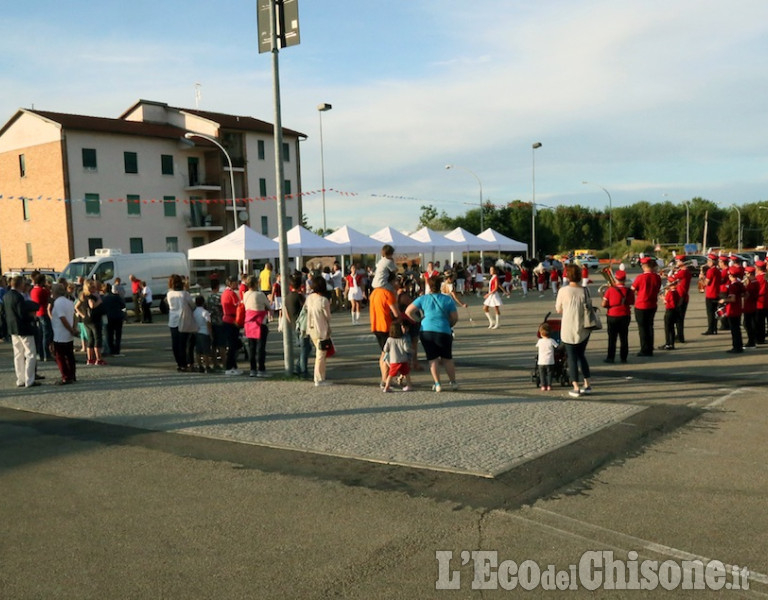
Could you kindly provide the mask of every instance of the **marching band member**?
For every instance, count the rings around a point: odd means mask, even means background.
[[[685,262],[685,255],[681,254],[675,256],[675,268],[669,280],[677,283],[677,291],[680,296],[680,303],[678,308],[677,323],[677,341],[680,343],[685,343],[684,330],[684,322],[689,302],[689,291],[692,278],[692,274]]]
[[[721,272],[716,265],[717,255],[710,253],[707,257],[707,267],[704,275],[705,293],[705,298],[707,318],[707,330],[701,335],[713,335],[717,334],[717,326],[716,311],[718,306],[721,281]]]
[[[732,339],[732,348],[726,352],[733,353],[743,353],[743,343],[740,324],[743,309],[742,304],[744,293],[744,287],[739,278],[741,271],[741,267],[734,265],[728,268],[729,277],[729,281],[726,287],[725,298],[720,300],[720,304],[725,304],[726,310],[726,317],[728,321]]]
[[[618,270],[614,275],[615,281],[614,285],[606,290],[601,304],[606,309],[608,341],[608,347],[607,356],[604,362],[609,363],[614,363],[615,358],[617,337],[620,345],[620,361],[626,364],[628,356],[628,334],[631,317],[631,307],[634,303],[634,292],[625,286],[626,274],[625,270]]]
[[[502,304],[501,295],[499,291],[499,282],[495,267],[490,267],[489,273],[491,276],[489,282],[489,290],[485,297],[483,309],[489,322],[489,329],[497,329],[499,326],[500,310],[499,308]],[[489,311],[490,307],[494,307],[495,311],[495,323],[492,319]]]
[[[668,286],[666,287],[664,295],[665,313],[664,319],[665,337],[665,345],[659,347],[659,349],[670,350],[674,350],[675,334],[675,329],[680,317],[680,310],[681,296],[678,290],[679,283],[675,282],[670,276]]]
[[[756,268],[753,266],[745,266],[745,275],[742,281],[745,291],[743,307],[744,328],[747,334],[747,344],[743,347],[756,348],[757,315],[757,303],[759,292],[759,284],[756,279]]]
[[[636,293],[635,306],[635,318],[637,322],[640,341],[640,349],[637,356],[653,357],[654,339],[654,319],[658,306],[658,297],[661,287],[661,278],[656,271],[657,265],[650,257],[642,257],[641,264],[643,272],[633,281],[631,288]]]
[[[766,327],[768,324],[768,279],[766,276],[766,262],[761,260],[755,261],[756,273],[756,280],[759,287],[758,291],[757,308],[756,341],[757,345],[764,345],[766,342]]]

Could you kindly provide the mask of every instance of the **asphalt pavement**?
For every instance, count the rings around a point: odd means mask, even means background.
[[[329,361],[328,377],[337,384],[323,389],[282,375],[281,337],[274,327],[268,346],[268,380],[175,372],[166,323],[125,326],[124,357],[111,358],[107,367],[79,367],[77,385],[54,387],[55,364],[41,363],[45,386],[27,390],[14,388],[9,344],[0,344],[0,476],[3,514],[0,582],[10,598],[55,597],[308,597],[429,598],[462,593],[436,590],[437,550],[497,549],[501,560],[525,553],[535,561],[576,562],[585,544],[668,557],[686,553],[749,567],[757,573],[751,595],[761,585],[759,573],[766,573],[762,514],[756,509],[765,486],[762,438],[766,424],[759,403],[765,399],[766,347],[735,356],[727,354],[729,336],[703,336],[703,301],[694,296],[688,315],[688,344],[648,359],[631,356],[629,364],[604,365],[605,331],[594,333],[587,352],[593,368],[593,396],[570,400],[564,388],[542,393],[531,383],[537,325],[554,306],[550,292],[505,300],[500,330],[489,330],[476,297],[456,328],[455,349],[460,391],[434,394],[424,373],[415,374],[416,391],[383,394],[378,391],[377,345],[365,326],[352,326],[346,314],[334,314],[334,338],[339,354]],[[470,566],[459,564],[464,596],[472,596]]]

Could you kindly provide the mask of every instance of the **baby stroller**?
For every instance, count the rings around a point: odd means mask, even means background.
[[[568,364],[565,349],[561,342],[560,332],[561,330],[561,318],[550,318],[551,313],[547,313],[542,324],[547,323],[550,328],[550,337],[560,344],[555,350],[555,363],[552,367],[552,380],[554,384],[559,381],[561,386],[566,386],[571,383],[568,373]],[[541,381],[538,368],[538,354],[534,358],[534,363],[531,375],[531,378],[536,387],[541,387]],[[537,338],[540,338],[538,330],[537,326]]]

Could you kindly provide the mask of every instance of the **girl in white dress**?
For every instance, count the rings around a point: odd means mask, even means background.
[[[489,322],[489,329],[497,329],[499,326],[500,311],[499,307],[503,304],[499,288],[499,280],[495,267],[490,267],[489,273],[490,275],[489,286],[489,290],[485,297],[483,309]],[[490,309],[492,306],[495,311],[495,321],[491,318]]]

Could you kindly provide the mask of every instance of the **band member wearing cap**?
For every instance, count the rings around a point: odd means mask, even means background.
[[[726,352],[733,353],[739,353],[743,352],[743,343],[740,324],[743,309],[742,305],[744,293],[744,287],[739,278],[741,271],[739,266],[734,265],[729,268],[729,281],[726,287],[725,297],[719,302],[726,305],[726,318],[728,321],[732,339],[732,348]]]
[[[766,341],[766,328],[768,325],[768,279],[766,276],[766,262],[761,260],[755,261],[756,271],[756,280],[759,286],[757,304],[756,341],[757,345],[764,345]]]
[[[756,347],[757,311],[757,303],[759,292],[759,286],[755,274],[756,270],[754,266],[747,266],[744,268],[745,274],[742,281],[745,291],[743,305],[743,314],[744,326],[747,336],[747,342],[745,347],[753,348]]]
[[[681,297],[678,291],[679,284],[670,278],[669,282],[664,292],[665,316],[664,315],[665,344],[658,349],[670,350],[674,350],[675,334],[675,328],[680,316],[680,308]]]
[[[684,322],[689,301],[689,291],[692,278],[692,274],[685,262],[685,255],[676,255],[675,258],[676,263],[675,270],[670,277],[669,280],[677,283],[677,291],[680,296],[680,301],[678,309],[676,330],[677,328],[677,341],[680,343],[685,343],[684,330]]]
[[[606,290],[601,304],[606,309],[608,341],[607,357],[604,362],[614,364],[615,358],[617,337],[620,345],[620,361],[626,364],[628,356],[628,334],[631,317],[631,307],[634,303],[634,292],[625,286],[626,274],[625,270],[619,270],[614,274],[615,284]]]
[[[728,255],[720,254],[718,258],[718,267],[720,271],[721,278],[720,283],[719,298],[723,298],[725,296],[727,288],[729,284],[729,268],[730,256]],[[729,328],[729,320],[726,318],[719,320],[719,329],[726,332]]]
[[[641,259],[642,273],[634,281],[631,288],[636,293],[635,304],[635,318],[637,322],[640,341],[640,352],[636,355],[649,357],[653,356],[654,340],[653,324],[658,305],[658,297],[661,287],[661,278],[655,271],[657,264],[648,256]]]
[[[716,312],[719,300],[721,280],[721,273],[715,263],[718,257],[714,254],[708,254],[706,271],[704,276],[705,290],[705,299],[707,319],[707,330],[701,335],[715,335],[717,332],[717,327]]]

